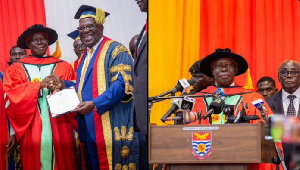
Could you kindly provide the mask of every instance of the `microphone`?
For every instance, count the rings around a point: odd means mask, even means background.
[[[190,110],[192,110],[194,106],[195,102],[195,100],[194,98],[190,98],[186,96],[182,99],[180,107],[182,109],[182,113],[177,115],[178,116],[172,117],[167,117],[166,120],[170,121],[172,120],[174,120],[179,121],[175,123],[178,124],[186,124],[191,123],[191,114]],[[192,118],[197,118],[196,115]],[[196,119],[193,119],[193,123],[195,120]],[[196,114],[194,113],[192,112],[192,114]],[[178,106],[177,103],[176,105]],[[178,104],[180,104],[179,102]]]
[[[169,117],[174,113],[181,107],[181,103],[183,99],[181,98],[177,98],[173,99],[171,103],[172,105],[172,106],[167,112],[161,119],[161,120],[163,123],[168,120],[166,119]]]
[[[225,104],[225,98],[223,98],[225,94],[224,95],[224,90],[222,88],[218,88],[213,94],[213,100],[209,107],[209,111],[204,114],[202,118],[205,120],[207,117],[213,114],[220,114],[222,111]]]
[[[265,122],[266,123],[267,123],[266,120],[266,116],[265,111],[267,114],[267,110],[264,105],[264,101],[261,99],[259,99],[251,102],[260,112],[262,117]]]
[[[242,123],[240,122],[244,123],[249,122],[251,120],[256,120],[260,119],[260,117],[256,115],[246,116],[242,116],[240,112],[242,111],[240,111],[237,115],[237,117],[228,117],[227,119],[227,123]]]
[[[178,91],[182,92],[186,92],[190,89],[188,88],[197,82],[196,81],[194,78],[192,78],[188,80],[187,81],[184,77],[183,79],[179,80],[177,85],[176,85],[174,89],[172,89],[173,93],[180,92]]]
[[[179,80],[176,86],[174,86],[176,87],[172,89],[157,96],[153,97],[151,97],[152,100],[156,100],[157,97],[162,97],[169,94],[179,92],[179,91],[182,92],[187,92],[190,86],[194,84],[195,84],[196,80],[193,78],[189,79],[191,80],[187,80],[184,78],[180,80]]]
[[[191,111],[193,108],[195,104],[195,99],[194,98],[190,98],[186,96],[182,99],[181,108],[183,110],[187,110]]]
[[[175,124],[189,124],[193,122],[196,122],[199,118],[199,116],[194,112],[190,112],[186,110],[183,111],[179,114],[177,116],[171,117],[166,118],[167,121],[176,121],[180,122]]]
[[[204,117],[202,117],[204,120],[212,114],[220,114],[222,111],[225,104],[225,101],[223,99],[219,98],[211,102],[210,106],[209,107],[209,111],[202,116]]]

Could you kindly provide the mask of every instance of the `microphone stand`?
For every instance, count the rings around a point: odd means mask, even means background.
[[[191,98],[196,98],[201,97],[202,98],[211,97],[214,95],[210,94],[206,94],[204,95],[190,95],[178,96],[174,96],[160,97],[152,97],[156,100],[163,99],[163,100],[167,99],[180,98],[188,97]]]
[[[275,153],[276,151],[277,156],[274,156],[272,159],[272,163],[276,164],[276,169],[279,169],[279,164],[281,164],[281,165],[283,169],[283,170],[287,170],[284,160],[282,153],[282,152],[277,146],[275,142],[271,137],[269,140],[268,138],[269,141],[271,139],[273,142],[275,149]],[[260,112],[265,122],[265,126],[269,126],[266,120],[265,114],[262,108],[261,107],[257,109],[260,111]]]
[[[148,97],[148,120],[150,120],[151,109],[152,109],[154,103],[160,102],[167,99],[182,98],[186,97],[185,96],[193,98],[199,97],[203,97],[204,98],[213,96],[212,94],[202,95],[193,95],[177,96],[173,96],[176,94],[171,92],[171,95],[170,96],[162,97],[162,95],[166,94],[164,95],[170,94],[169,92],[173,90],[171,90],[169,91],[164,93],[158,96],[150,97]]]

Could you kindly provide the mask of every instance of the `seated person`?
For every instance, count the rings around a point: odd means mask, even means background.
[[[269,97],[277,93],[278,91],[278,89],[276,88],[274,79],[270,77],[263,77],[259,79],[257,83],[257,93],[261,94],[264,98]]]

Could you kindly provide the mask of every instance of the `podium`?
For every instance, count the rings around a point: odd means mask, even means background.
[[[272,157],[276,155],[273,142],[265,140],[265,128],[263,123],[259,122],[258,124],[246,124],[248,123],[238,124],[212,125],[183,125],[163,126],[149,125],[149,164],[167,164],[167,170],[194,170],[198,169],[205,170],[241,170],[258,169],[250,166],[259,163],[270,163]],[[205,137],[192,137],[196,134],[210,134],[210,149],[206,155],[201,157],[193,148],[192,141],[205,139]],[[202,159],[209,154],[211,154],[204,159]],[[194,148],[196,146],[194,142]]]

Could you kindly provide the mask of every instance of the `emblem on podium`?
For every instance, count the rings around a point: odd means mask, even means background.
[[[211,145],[212,141],[212,132],[192,132],[192,145],[191,152],[193,156],[200,160],[203,160],[210,156],[210,153],[211,155],[213,149],[212,149]]]

